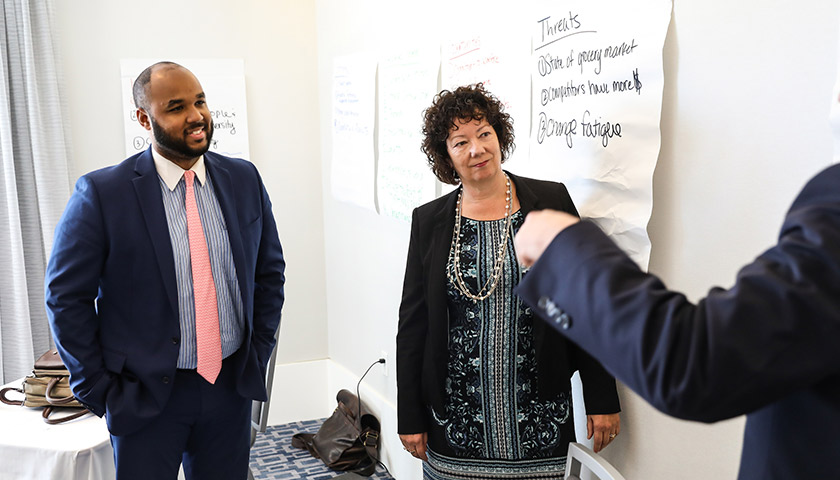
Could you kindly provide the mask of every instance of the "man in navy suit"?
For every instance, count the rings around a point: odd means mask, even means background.
[[[694,306],[680,293],[667,290],[660,280],[644,272],[593,224],[559,212],[547,211],[530,213],[515,239],[520,262],[533,266],[516,292],[551,325],[593,355],[606,369],[661,411],[680,418],[709,422],[747,414],[739,479],[839,479],[840,429],[840,164],[822,171],[803,188],[787,215],[777,244],[739,272],[735,285],[729,289],[714,288]]]
[[[76,397],[95,414],[106,417],[113,445],[118,479],[175,479],[182,461],[187,479],[245,479],[248,471],[251,401],[266,399],[265,374],[282,313],[285,264],[267,192],[255,167],[248,162],[208,152],[214,128],[200,83],[191,72],[177,64],[164,62],[149,66],[133,84],[138,122],[151,132],[151,148],[112,166],[81,176],[56,229],[55,240],[46,275],[46,305],[56,345],[71,374],[71,386]],[[214,286],[218,333],[213,337],[221,349],[214,375],[198,374],[197,336],[203,338],[196,325],[199,289],[194,296],[190,240],[187,233],[187,187],[194,191],[193,211],[199,213],[211,275],[199,275]]]

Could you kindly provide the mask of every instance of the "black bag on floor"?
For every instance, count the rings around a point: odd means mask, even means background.
[[[314,457],[322,460],[331,470],[348,471],[367,476],[372,475],[376,468],[379,456],[379,444],[380,422],[359,400],[355,394],[343,389],[337,393],[337,407],[331,416],[326,419],[316,434],[297,433],[292,437],[292,446],[308,450]]]

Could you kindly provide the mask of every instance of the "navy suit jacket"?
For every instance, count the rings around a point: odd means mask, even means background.
[[[734,286],[727,290],[715,288],[695,306],[680,293],[667,290],[659,279],[643,272],[594,225],[585,221],[568,228],[558,235],[519,286],[518,294],[555,328],[598,358],[611,373],[663,412],[686,419],[710,422],[748,414],[739,479],[840,478],[837,462],[840,451],[840,339],[840,164],[822,171],[806,185],[787,214],[778,243],[740,271]]]
[[[150,148],[117,164],[80,177],[58,226],[45,280],[47,311],[57,348],[71,375],[71,386],[78,399],[99,417],[105,413],[111,434],[122,435],[133,432],[155,417],[167,402],[176,370],[181,335],[174,260],[159,180]],[[229,359],[236,371],[237,391],[245,398],[266,400],[265,369],[274,345],[284,299],[284,260],[268,196],[257,170],[251,163],[207,152],[203,158],[225,220],[242,299],[246,330],[241,348]]]

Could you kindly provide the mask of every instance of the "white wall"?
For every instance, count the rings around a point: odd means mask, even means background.
[[[259,168],[270,196],[287,262],[287,285],[278,354],[278,364],[327,358],[321,178],[318,121],[318,100],[316,87],[315,10],[312,2],[246,0],[234,2],[215,0],[185,1],[74,0],[57,2],[56,22],[62,50],[67,116],[71,124],[72,152],[76,176],[125,159],[120,86],[120,58],[172,59],[177,58],[244,58],[251,160]]]
[[[703,2],[676,2],[664,50],[665,87],[661,125],[662,147],[654,178],[654,205],[649,230],[652,243],[650,270],[693,299],[701,298],[712,285],[731,286],[737,269],[774,243],[786,209],[805,181],[832,160],[831,139],[827,118],[836,71],[839,6],[836,0],[818,0],[805,3],[786,0],[711,0]],[[402,44],[436,45],[447,33],[472,28],[502,29],[521,13],[515,2],[462,3],[439,0],[412,2],[318,0],[318,71],[327,281],[329,351],[331,359],[359,376],[384,348],[393,360],[397,316],[409,226],[334,200],[329,193],[331,68],[333,57],[359,51],[376,52]],[[735,478],[740,455],[743,418],[707,425],[678,421],[660,414],[623,388],[623,433],[605,454],[628,478],[667,479]],[[393,409],[396,391],[392,368],[390,376],[378,375],[365,382],[381,395],[383,408]],[[384,432],[388,448],[399,449],[394,431]],[[401,464],[398,479],[416,478],[416,470],[406,471]]]

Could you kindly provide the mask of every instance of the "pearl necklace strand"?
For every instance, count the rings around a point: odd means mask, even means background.
[[[475,294],[470,291],[469,287],[464,281],[460,266],[461,249],[460,234],[462,215],[462,200],[463,186],[459,192],[456,207],[456,217],[448,263],[452,267],[447,269],[447,275],[449,279],[463,295],[471,299],[475,302],[488,298],[495,290],[501,276],[507,251],[507,245],[510,233],[512,201],[510,178],[505,173],[506,183],[505,231],[504,239],[499,245],[494,264],[494,272],[487,280],[479,292]]]

